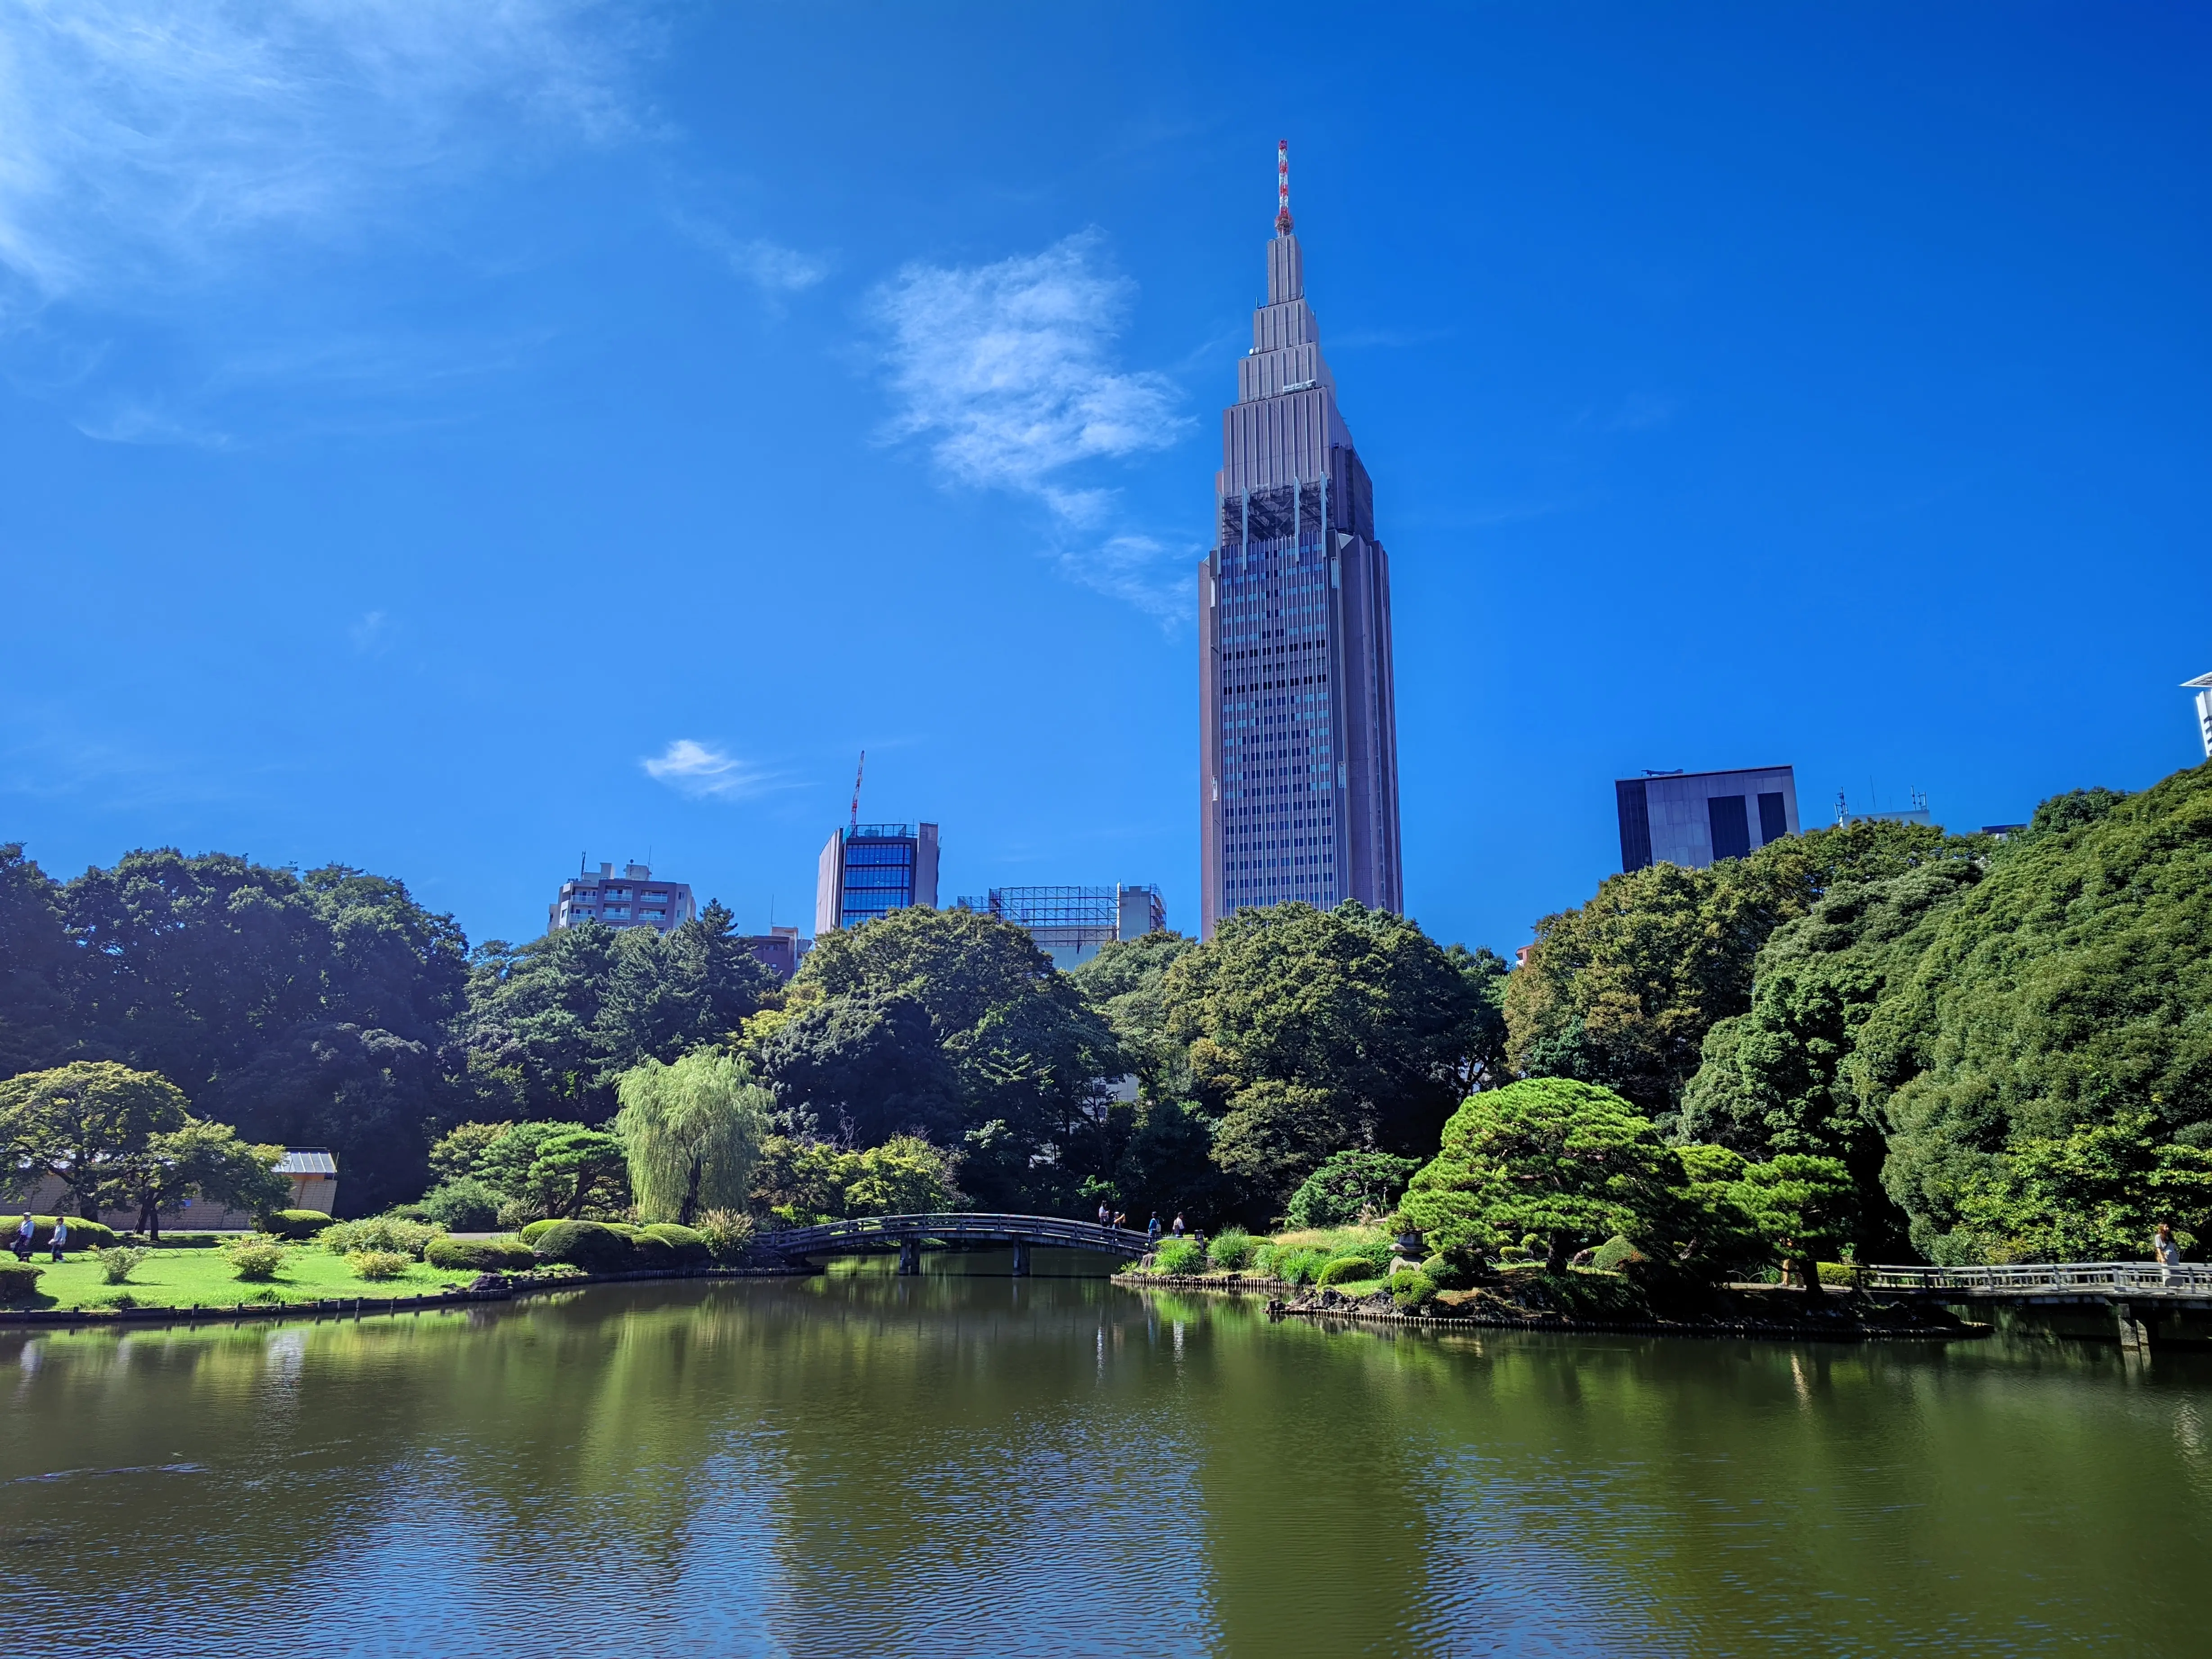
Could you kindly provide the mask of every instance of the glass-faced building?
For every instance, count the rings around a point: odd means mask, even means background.
[[[1068,970],[1097,956],[1105,943],[1135,939],[1165,927],[1164,902],[1157,884],[1110,886],[1030,886],[991,888],[985,896],[957,898],[955,907],[986,913],[1024,928],[1060,970]]]
[[[939,826],[927,823],[854,825],[835,831],[821,854],[817,866],[817,933],[856,926],[915,903],[934,908],[938,898]]]
[[[1200,568],[1202,937],[1237,908],[1297,900],[1328,908],[1348,897],[1392,913],[1402,909],[1389,562],[1374,531],[1371,484],[1342,416],[1303,287],[1302,252],[1285,204],[1267,249],[1267,300],[1254,314],[1253,345],[1238,366],[1238,400],[1224,412],[1224,463],[1217,477],[1217,544]]]

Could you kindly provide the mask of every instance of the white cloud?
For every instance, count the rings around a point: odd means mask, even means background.
[[[386,216],[403,193],[526,150],[532,133],[601,142],[638,130],[623,76],[635,33],[624,11],[581,0],[300,0],[258,7],[200,0],[21,0],[0,13],[0,259],[22,301],[158,292],[235,266],[271,231],[313,237]]]
[[[890,387],[901,407],[891,427],[895,436],[923,441],[950,479],[974,487],[1004,489],[1042,502],[1055,523],[1054,559],[1076,579],[1165,616],[1173,599],[1152,572],[1167,551],[1152,537],[1108,529],[1117,508],[1117,492],[1085,477],[1088,466],[1169,447],[1191,427],[1166,376],[1116,367],[1114,350],[1134,288],[1107,264],[1097,231],[1071,236],[1039,253],[968,268],[908,264],[874,295],[874,313],[887,333]]]
[[[688,738],[672,740],[659,756],[643,758],[641,763],[648,775],[692,798],[741,799],[757,793],[768,785],[769,779],[719,748]]]
[[[713,222],[686,212],[676,211],[669,216],[678,229],[720,258],[734,274],[751,283],[770,296],[795,294],[819,284],[830,270],[826,259],[805,254],[764,238],[739,239]]]

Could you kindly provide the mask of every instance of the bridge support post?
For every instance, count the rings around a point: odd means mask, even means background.
[[[1030,1271],[1030,1244],[1025,1241],[1017,1240],[1012,1244],[1012,1277],[1029,1277]]]
[[[908,1238],[900,1243],[897,1273],[902,1276],[916,1275],[921,1272],[921,1248],[918,1239]]]
[[[2147,1352],[2150,1346],[2148,1328],[2134,1317],[2130,1305],[2124,1302],[2115,1302],[2111,1304],[2116,1319],[2119,1344],[2124,1350]]]

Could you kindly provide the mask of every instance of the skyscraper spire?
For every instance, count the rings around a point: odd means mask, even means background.
[[[1279,211],[1274,222],[1274,228],[1278,236],[1287,236],[1292,234],[1293,222],[1290,209],[1290,194],[1286,140],[1278,140]]]

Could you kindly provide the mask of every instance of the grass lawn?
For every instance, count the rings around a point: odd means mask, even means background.
[[[366,1281],[356,1277],[344,1258],[313,1245],[295,1246],[274,1281],[240,1281],[222,1250],[212,1249],[161,1249],[152,1252],[122,1286],[106,1284],[94,1253],[71,1255],[60,1265],[37,1259],[43,1270],[35,1295],[11,1305],[30,1309],[73,1309],[115,1305],[117,1297],[126,1293],[137,1307],[226,1307],[248,1303],[294,1302],[342,1297],[384,1298],[416,1296],[473,1281],[475,1272],[442,1270],[418,1261],[395,1280]]]

